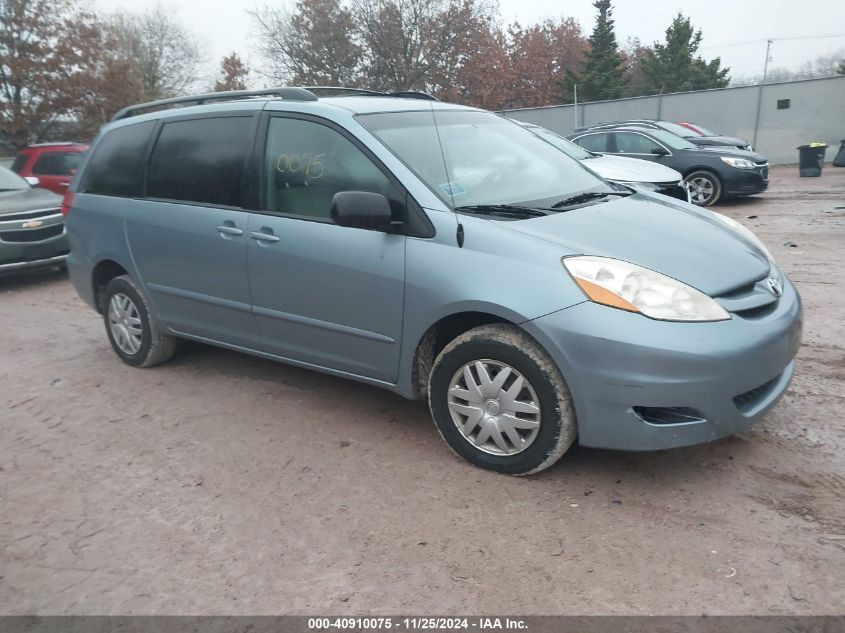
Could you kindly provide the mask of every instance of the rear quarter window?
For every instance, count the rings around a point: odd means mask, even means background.
[[[149,121],[121,127],[107,131],[101,141],[96,145],[84,171],[78,192],[123,197],[140,197],[143,171],[143,165],[147,143],[156,121]]]
[[[15,158],[10,168],[14,172],[20,174],[27,162],[29,158],[29,154],[18,154]]]

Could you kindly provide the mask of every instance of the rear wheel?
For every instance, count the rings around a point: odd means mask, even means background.
[[[714,173],[704,170],[699,170],[689,174],[685,179],[690,191],[690,201],[694,204],[698,206],[708,207],[718,202],[722,194],[722,186],[719,177]]]
[[[142,291],[127,274],[112,279],[105,289],[103,303],[103,315],[106,332],[113,349],[124,362],[135,367],[149,367],[169,360],[175,350],[175,338],[167,334],[151,320],[149,305]]]
[[[556,463],[576,438],[577,426],[568,389],[555,363],[537,343],[517,327],[505,324],[493,324],[479,327],[462,334],[444,348],[435,361],[429,380],[429,403],[436,426],[446,442],[460,456],[479,467],[514,475],[527,475],[543,470]]]

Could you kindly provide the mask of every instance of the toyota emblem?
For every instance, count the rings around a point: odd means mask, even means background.
[[[782,286],[779,280],[773,277],[768,278],[766,284],[769,289],[775,296],[780,297],[783,291]]]

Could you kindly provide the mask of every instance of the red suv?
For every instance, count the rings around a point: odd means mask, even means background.
[[[32,185],[44,188],[59,194],[64,194],[72,177],[80,163],[82,156],[89,148],[88,144],[70,143],[45,143],[31,146],[18,152],[11,169],[19,175],[27,179]]]

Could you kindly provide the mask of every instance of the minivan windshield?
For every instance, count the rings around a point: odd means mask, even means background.
[[[8,169],[4,167],[0,166],[0,192],[7,191],[12,191],[29,189],[30,186],[24,179]]]
[[[561,137],[547,129],[540,127],[528,127],[528,129],[544,140],[548,142],[561,151],[578,160],[585,160],[597,157],[597,155],[590,152],[570,141]]]
[[[358,115],[357,120],[372,133],[446,202],[456,208],[489,205],[514,205],[550,207],[556,202],[584,192],[618,192],[602,179],[573,159],[520,125],[492,113],[482,111],[445,110],[412,111]]]

